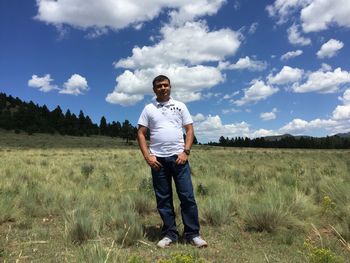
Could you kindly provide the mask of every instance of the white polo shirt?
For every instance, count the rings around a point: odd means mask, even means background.
[[[162,103],[157,102],[156,100],[152,103],[146,105],[141,114],[138,121],[138,125],[144,126],[150,129],[150,153],[159,157],[166,157],[183,152],[184,148],[183,130],[183,126],[194,123],[185,104],[170,98],[169,101]]]

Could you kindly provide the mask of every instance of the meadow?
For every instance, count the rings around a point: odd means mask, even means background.
[[[202,236],[210,243],[207,249],[196,249],[182,240],[167,249],[156,249],[156,243],[160,237],[161,221],[157,212],[150,176],[150,171],[138,149],[136,141],[127,145],[121,140],[104,137],[79,137],[43,135],[36,134],[31,136],[0,131],[0,261],[5,262],[129,262],[133,263],[150,262],[168,263],[177,262],[350,262],[350,150],[307,150],[230,148],[195,146],[191,152],[190,161],[196,198],[199,208]],[[176,212],[180,215],[179,202],[175,197]],[[177,221],[180,232],[182,228],[181,219],[178,215]]]

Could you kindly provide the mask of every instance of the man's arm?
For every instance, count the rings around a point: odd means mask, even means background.
[[[156,156],[152,155],[149,154],[146,138],[147,130],[148,128],[144,126],[140,125],[139,126],[137,136],[139,147],[147,163],[152,169],[159,170],[162,165],[157,161]]]
[[[186,133],[185,148],[186,150],[190,150],[192,146],[194,138],[194,132],[193,125],[191,124],[186,124],[188,125],[184,125],[184,126]],[[188,155],[184,152],[183,152],[179,154],[177,159],[176,162],[178,164],[184,164],[188,159]]]
[[[193,125],[191,124],[189,124],[184,126],[186,133],[185,149],[191,149],[193,143],[194,137],[194,132]]]

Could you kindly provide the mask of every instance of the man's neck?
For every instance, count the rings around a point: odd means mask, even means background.
[[[156,98],[156,100],[158,103],[162,103],[163,104],[169,101],[170,99],[170,97],[166,99],[160,99]]]

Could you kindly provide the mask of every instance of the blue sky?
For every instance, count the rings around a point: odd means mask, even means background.
[[[59,104],[64,112],[68,109],[77,114],[82,110],[97,124],[104,115],[108,122],[129,120],[135,126],[143,106],[153,100],[151,81],[158,74],[168,75],[172,82],[172,96],[186,103],[193,117],[196,136],[200,142],[217,141],[221,135],[229,137],[243,136],[254,137],[287,133],[298,135],[322,136],[350,131],[350,2],[346,0],[289,0],[279,1],[171,0],[133,0],[55,0],[0,0],[0,91],[27,101],[31,100],[40,105],[46,104],[52,111]]]

